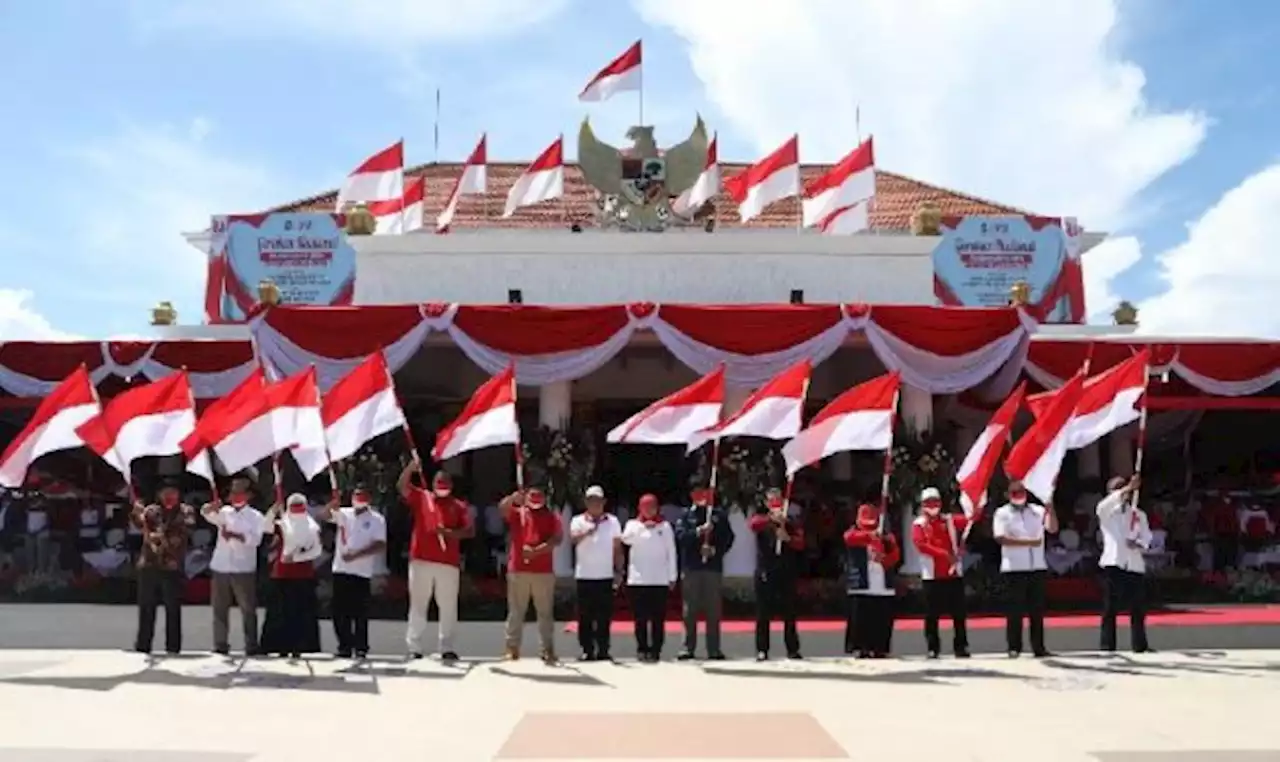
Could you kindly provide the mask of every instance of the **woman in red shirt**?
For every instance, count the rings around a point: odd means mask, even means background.
[[[273,534],[269,552],[271,587],[260,642],[263,653],[299,658],[305,653],[319,653],[320,647],[314,562],[323,553],[319,525],[308,513],[308,502],[304,495],[295,493],[289,496],[283,516],[277,503],[268,511],[266,532]],[[337,506],[334,499],[328,509]]]

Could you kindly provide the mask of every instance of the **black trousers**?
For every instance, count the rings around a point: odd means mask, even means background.
[[[770,651],[771,639],[770,629],[772,622],[780,618],[784,626],[784,645],[788,654],[797,654],[800,650],[800,645],[796,620],[796,583],[794,574],[771,572],[766,573],[756,572],[754,588],[756,604],[755,642],[757,652],[766,654]]]
[[[632,585],[629,589],[634,620],[634,630],[638,654],[656,657],[660,655],[665,639],[665,618],[668,589],[667,585]]]
[[[593,657],[606,657],[610,654],[611,638],[610,629],[612,624],[614,603],[613,584],[611,579],[580,579],[576,581],[578,618],[578,637],[580,646],[584,654]]]
[[[165,650],[170,653],[180,653],[182,645],[182,595],[184,584],[183,573],[177,570],[139,569],[137,575],[138,624],[135,646],[138,651],[151,652],[158,606],[163,605],[165,610]]]
[[[264,622],[259,642],[263,653],[293,654],[314,653],[320,651],[320,644],[315,579],[273,579]]]
[[[963,578],[955,578],[928,580],[921,582],[925,603],[924,632],[928,651],[936,653],[941,651],[941,643],[939,629],[939,620],[945,614],[951,618],[953,633],[953,651],[958,654],[968,650],[965,589]]]
[[[895,595],[867,595],[849,594],[847,598],[847,618],[845,636],[845,653],[857,653],[861,655],[886,655],[890,654],[894,623],[895,603]]]
[[[1123,570],[1115,567],[1106,567],[1102,570],[1103,596],[1103,610],[1100,631],[1101,649],[1105,651],[1115,651],[1117,638],[1116,631],[1117,613],[1127,608],[1130,618],[1131,647],[1135,652],[1146,651],[1149,647],[1146,631],[1146,601],[1145,580],[1142,574]]]
[[[1006,633],[1008,651],[1020,653],[1023,649],[1023,618],[1029,619],[1030,641],[1033,653],[1042,654],[1047,652],[1044,643],[1044,618],[1046,606],[1046,572],[1042,570],[1025,572],[1007,572],[1003,574],[1007,586]]]
[[[367,653],[369,649],[368,633],[370,592],[370,579],[361,576],[336,572],[333,576],[333,591],[331,604],[333,625],[340,653],[360,652]]]

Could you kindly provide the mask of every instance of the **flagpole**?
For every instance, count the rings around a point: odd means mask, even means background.
[[[890,421],[890,434],[889,445],[885,452],[883,468],[880,502],[880,516],[879,533],[883,535],[885,530],[885,516],[887,511],[891,477],[894,463],[893,459],[894,443],[898,418],[898,410],[900,399],[900,388],[894,392],[891,409],[892,413]]]
[[[803,233],[805,228],[804,222],[803,195],[803,178],[801,177],[799,181],[801,187],[797,191],[797,233]],[[797,158],[799,158],[799,142],[796,136],[797,154]],[[801,166],[797,165],[797,173],[800,173]]]
[[[707,529],[703,538],[703,548],[713,548],[710,528],[712,524],[712,511],[716,503],[716,490],[718,475],[718,467],[721,441],[720,437],[713,438],[712,459],[709,480],[709,487],[711,491],[711,500],[707,509],[706,521],[704,525]]]
[[[794,484],[794,472],[788,475],[784,488],[783,495],[783,507],[784,513],[789,512],[790,502],[792,492]],[[809,386],[809,381],[807,378],[802,389],[801,402],[799,413],[800,421],[797,423],[803,424],[804,403],[807,398],[807,393]],[[775,541],[775,553],[780,554],[782,550],[782,541],[780,538]]]
[[[327,442],[327,435],[324,442],[324,452],[327,464],[326,469],[328,474],[331,490],[331,496],[336,499],[339,495],[339,491],[338,484]],[[316,389],[316,396],[317,410],[322,412],[323,406],[323,399],[317,383],[315,387]],[[315,367],[312,363],[312,370],[315,371]]]
[[[638,101],[639,119],[638,126],[645,126],[644,119],[644,70],[643,60],[639,66],[638,83]]]
[[[378,350],[382,357],[387,380],[402,414],[402,420],[401,429],[409,449],[412,462],[416,465],[419,474],[423,481],[425,487],[427,478],[422,469],[423,463],[413,434],[407,422],[407,417],[404,413],[404,406],[401,400],[390,369],[386,359],[385,347]],[[442,551],[448,547],[443,535],[436,534]],[[434,501],[432,507],[434,511]]]
[[[517,489],[522,491],[525,488],[523,447],[518,425],[517,426],[517,436],[515,444],[515,461]],[[512,372],[512,393],[513,407],[518,399],[517,394],[517,385],[513,363]]]
[[[441,102],[441,90],[437,86],[435,96],[435,117],[433,125],[433,163],[438,164],[439,160],[440,128]]]
[[[1133,475],[1140,477],[1143,466],[1145,446],[1147,435],[1148,412],[1149,408],[1150,360],[1144,368],[1144,379],[1146,383],[1144,387],[1136,437],[1136,448]],[[1131,504],[1134,509],[1138,509],[1141,484],[1139,479],[1139,485],[1131,492]]]
[[[213,501],[217,502],[217,489],[214,481],[212,469],[212,462],[210,459],[210,466],[209,475],[207,480],[211,490]],[[196,402],[193,391],[190,385],[188,376],[188,395],[192,408],[193,417],[196,415]],[[201,448],[196,454],[197,456],[203,453],[208,457],[207,452],[205,448]],[[188,369],[186,365],[181,366],[181,372],[188,373]]]
[[[403,165],[401,171],[401,197],[400,201],[401,208],[399,212],[400,224],[401,222],[399,234],[403,235],[406,231],[406,223],[404,199],[407,186],[403,172]],[[403,136],[400,141],[403,143]]]
[[[280,454],[278,450],[272,454],[272,467],[273,473],[275,502],[283,506],[284,498],[280,462]],[[251,348],[254,358],[267,381],[274,381],[274,375],[267,366],[261,353],[259,344],[250,331],[250,340]]]

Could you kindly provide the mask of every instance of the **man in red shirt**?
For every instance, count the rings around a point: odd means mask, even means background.
[[[554,605],[555,580],[553,569],[553,552],[562,540],[563,528],[559,515],[547,507],[545,495],[540,488],[514,492],[502,500],[499,506],[509,530],[509,557],[507,578],[508,596],[508,613],[506,625],[506,659],[514,660],[519,658],[525,618],[531,600],[535,609],[542,660],[550,665],[557,661],[554,645]]]
[[[408,578],[409,604],[406,643],[411,659],[421,659],[423,655],[422,637],[426,628],[429,605],[434,597],[439,615],[439,647],[441,660],[448,662],[459,659],[454,643],[460,575],[460,541],[475,535],[466,502],[452,496],[452,479],[448,473],[439,470],[433,478],[430,491],[413,484],[413,477],[421,472],[421,465],[415,459],[406,466],[399,478],[398,490],[411,509],[413,520]]]

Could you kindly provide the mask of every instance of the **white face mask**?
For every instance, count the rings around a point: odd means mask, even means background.
[[[938,516],[941,510],[941,506],[937,504],[926,504],[922,506],[924,514],[931,516]]]
[[[433,491],[434,496],[441,498],[445,498],[451,496],[451,489],[447,488],[435,488]]]
[[[353,501],[353,507],[357,510],[364,510],[369,508],[369,503],[364,501]]]

